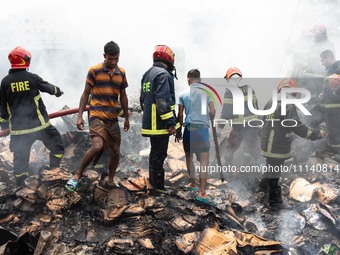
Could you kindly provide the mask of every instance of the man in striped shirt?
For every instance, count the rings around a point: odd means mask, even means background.
[[[92,143],[91,147],[85,154],[78,169],[73,177],[67,183],[65,187],[70,191],[75,190],[84,170],[93,160],[94,166],[104,150],[110,151],[109,173],[107,185],[114,186],[114,177],[119,161],[120,144],[121,140],[120,129],[118,122],[119,100],[125,116],[124,127],[125,132],[129,130],[128,107],[128,101],[126,93],[126,89],[128,86],[125,70],[118,66],[120,51],[119,47],[115,42],[111,41],[104,46],[104,62],[91,67],[87,75],[85,88],[80,100],[77,124],[78,130],[83,130],[84,125],[83,113],[91,93],[90,106],[90,114],[89,118],[90,134]]]

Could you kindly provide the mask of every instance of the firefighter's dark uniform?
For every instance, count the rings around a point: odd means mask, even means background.
[[[312,115],[311,119],[311,126],[315,127],[319,125],[320,123],[325,122],[327,128],[328,134],[328,146],[324,147],[329,147],[328,151],[332,153],[339,154],[340,148],[340,89],[333,89],[329,86],[329,82],[327,80],[322,83],[323,90],[318,103],[311,111]],[[340,61],[336,61],[336,62],[327,68],[326,69],[326,77],[336,73],[340,74]]]
[[[5,122],[9,121],[10,135],[11,135],[10,148],[14,155],[14,172],[18,185],[29,175],[28,165],[29,165],[30,150],[33,143],[37,140],[41,140],[50,151],[50,168],[59,167],[61,159],[64,153],[64,148],[60,134],[56,128],[50,124],[47,112],[39,91],[55,95],[61,92],[59,88],[45,81],[37,75],[29,72],[24,69],[10,69],[9,74],[1,82],[0,114],[0,122]]]
[[[313,140],[320,139],[320,130],[309,128],[300,121],[295,105],[289,104],[286,108],[286,115],[281,115],[281,102],[279,101],[275,112],[264,117],[264,124],[261,131],[261,155],[265,157],[268,169],[272,169],[269,167],[279,167],[283,165],[286,159],[291,158],[291,145],[294,134],[307,139]],[[280,173],[271,173],[268,171],[266,176],[264,177],[269,178],[269,205],[274,206],[282,203],[281,188],[278,184]],[[270,109],[272,105],[272,101],[269,101],[264,108],[265,110]],[[282,121],[284,121],[282,126]]]
[[[249,110],[248,103],[248,85],[245,85],[238,88],[242,91],[244,98],[244,115],[233,115],[233,96],[230,90],[227,88],[224,95],[223,108],[222,107],[221,118],[227,120],[228,120],[229,124],[232,124],[232,128],[227,138],[226,144],[225,163],[232,164],[233,156],[235,152],[239,147],[243,140],[245,140],[249,149],[249,152],[255,161],[260,157],[259,150],[257,146],[257,134],[258,128],[249,126],[247,121],[258,119],[258,116],[254,114]],[[258,109],[258,104],[256,96],[254,90],[251,96],[253,105],[255,109]],[[221,144],[224,144],[224,140]]]
[[[164,161],[167,156],[167,152],[169,137],[168,128],[173,127],[180,128],[175,113],[175,92],[173,75],[166,70],[160,62],[155,62],[151,68],[143,75],[141,83],[140,105],[143,111],[142,130],[141,132],[143,136],[150,137],[151,147],[149,158],[149,181],[152,186],[157,189],[164,189],[164,172],[163,165]]]
[[[321,107],[321,112],[325,114],[323,114],[328,133],[329,143],[331,150],[337,154],[339,154],[340,148],[340,89],[333,89],[329,86],[329,82],[326,81],[324,84],[324,88],[322,96],[320,102],[319,106]],[[340,74],[340,61],[336,61],[335,63],[326,69],[327,75],[331,75],[336,73]]]

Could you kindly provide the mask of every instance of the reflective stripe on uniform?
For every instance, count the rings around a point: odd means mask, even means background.
[[[169,134],[167,130],[167,129],[156,130],[142,129],[141,133],[147,135],[164,135]]]
[[[273,153],[272,150],[274,139],[275,131],[273,130],[271,130],[268,141],[267,151],[261,150],[261,155],[265,157],[276,158],[288,158],[292,155],[291,154],[290,152],[285,154]]]
[[[230,98],[224,98],[223,101],[223,103],[229,104],[233,104],[233,100]]]
[[[19,174],[15,174],[15,177],[20,177],[26,175],[28,176],[29,173],[27,172],[23,172]]]
[[[340,104],[320,104],[320,107],[327,108],[327,109],[330,108],[340,108]]]
[[[275,132],[274,130],[271,130],[268,141],[267,149],[268,153],[271,153],[272,149],[273,143]]]
[[[51,124],[48,120],[48,122],[41,126],[35,128],[23,130],[14,130],[16,131],[11,130],[10,133],[12,135],[20,135],[32,133],[42,130],[51,125]]]
[[[156,130],[157,128],[156,124],[157,122],[156,115],[157,113],[156,104],[153,103],[152,105],[151,114],[151,130]]]
[[[54,157],[58,158],[62,158],[64,154],[53,154]]]
[[[340,148],[340,144],[329,144],[332,148],[336,148],[339,149]]]
[[[41,99],[41,95],[40,94],[38,95],[35,97],[34,96],[34,101],[36,105],[37,113],[37,115],[42,125],[44,125],[46,123],[44,118],[39,109],[39,99]]]
[[[142,129],[141,133],[145,135],[169,135],[169,133],[167,129],[154,130],[146,129]],[[179,122],[177,122],[175,128],[176,130],[180,128],[181,126]]]
[[[166,120],[173,117],[174,115],[172,111],[170,112],[169,112],[165,114],[160,115],[160,117],[162,120]]]
[[[310,128],[309,127],[306,135],[305,138],[308,138],[306,139],[310,138],[311,134],[312,135],[313,130]]]
[[[265,157],[276,158],[284,159],[289,158],[290,158],[291,154],[290,152],[285,154],[280,154],[276,153],[266,152],[262,150],[261,151],[261,155]]]

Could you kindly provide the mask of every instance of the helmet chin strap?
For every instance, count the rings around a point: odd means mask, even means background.
[[[173,72],[172,72],[175,79],[178,80],[177,73],[175,66],[173,66]]]
[[[168,66],[167,71],[171,73],[176,80],[178,80],[177,73],[175,66],[167,65]]]

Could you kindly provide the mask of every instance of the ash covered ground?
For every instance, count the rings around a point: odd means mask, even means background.
[[[15,185],[12,170],[12,156],[9,150],[9,137],[0,138],[1,147],[0,152],[0,220],[1,242],[0,253],[9,254],[309,254],[335,254],[340,246],[340,229],[339,194],[340,180],[338,171],[311,171],[307,173],[293,173],[282,176],[281,181],[286,209],[275,212],[270,211],[267,206],[265,193],[257,191],[259,180],[257,176],[226,174],[224,183],[216,175],[208,181],[209,194],[215,197],[218,203],[216,208],[208,207],[195,201],[195,192],[185,189],[189,181],[185,167],[185,160],[181,143],[175,143],[171,137],[166,164],[166,184],[169,188],[167,194],[154,194],[149,188],[148,179],[148,161],[149,143],[146,138],[142,138],[136,117],[129,132],[122,135],[121,159],[116,178],[119,188],[109,189],[105,186],[105,168],[96,168],[89,166],[76,191],[72,193],[65,191],[64,184],[72,175],[90,144],[87,132],[72,131],[63,133],[66,152],[60,169],[48,169],[48,152],[39,142],[33,147],[30,167],[32,174],[23,187],[18,189]],[[287,164],[304,164],[315,165],[320,164],[335,168],[338,163],[327,157],[315,157],[312,144],[298,138],[294,143],[294,156]],[[245,148],[241,146],[235,157],[235,163],[246,165]],[[214,149],[212,145],[211,162],[214,162]],[[230,206],[236,214],[230,213]],[[220,140],[226,135],[222,133]],[[100,163],[104,163],[105,156]]]

